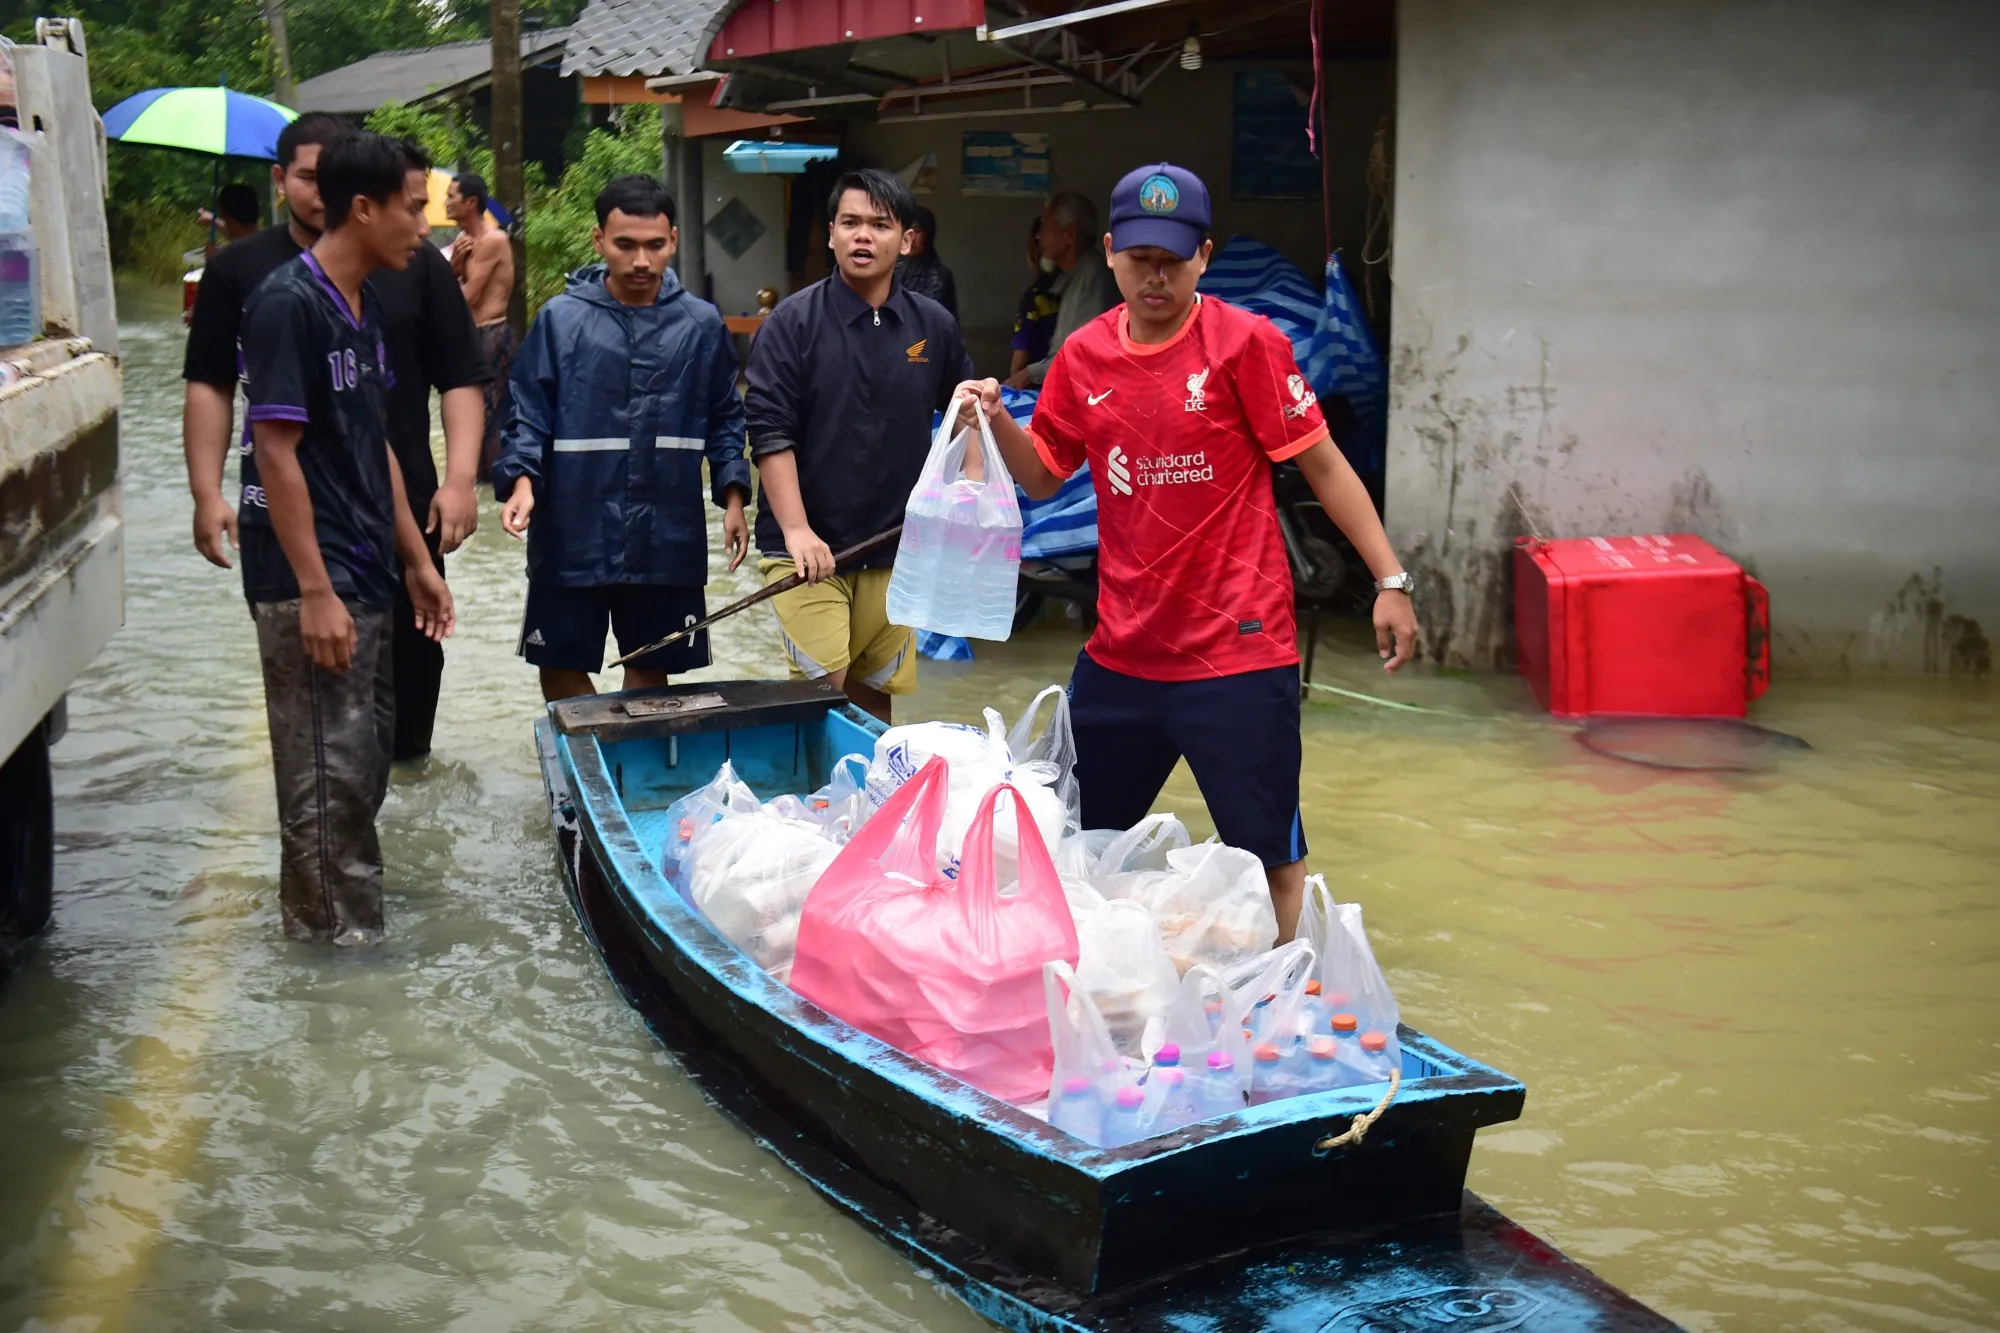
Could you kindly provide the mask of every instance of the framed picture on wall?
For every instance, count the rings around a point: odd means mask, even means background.
[[[971,195],[1044,196],[1050,192],[1049,136],[1044,133],[1022,133],[979,131],[967,131],[963,133],[962,160],[962,194]]]
[[[1322,167],[1311,151],[1307,128],[1311,111],[1311,88],[1285,72],[1274,70],[1241,70],[1235,74],[1232,131],[1231,197],[1238,200],[1319,199],[1322,192]]]

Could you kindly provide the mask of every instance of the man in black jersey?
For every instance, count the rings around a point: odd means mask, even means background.
[[[374,820],[386,790],[393,731],[391,622],[400,573],[418,630],[434,642],[451,633],[454,606],[405,498],[402,472],[388,439],[386,413],[392,382],[378,297],[365,283],[371,271],[406,267],[423,237],[422,203],[408,187],[406,149],[381,135],[358,134],[326,143],[317,161],[326,228],[312,248],[269,275],[246,304],[242,338],[252,450],[245,455],[238,521],[244,584],[258,632],[281,821],[280,898],[287,935],[345,946],[371,945],[383,937],[381,853]]]
[[[477,501],[473,488],[484,425],[483,384],[490,374],[448,260],[425,244],[403,270],[381,270],[372,280],[380,297],[390,364],[397,381],[388,401],[390,439],[404,472],[408,498],[442,573],[441,554],[454,551],[477,526]],[[294,121],[280,134],[274,180],[290,219],[218,251],[205,269],[192,314],[185,363],[184,436],[197,550],[213,563],[227,569],[238,534],[235,508],[223,493],[234,394],[242,369],[238,345],[245,301],[267,276],[317,240],[325,216],[317,183],[318,157],[327,143],[356,131],[338,116],[311,113]],[[395,624],[396,758],[412,758],[430,751],[443,663],[443,649],[415,631],[413,613],[403,604]],[[447,453],[446,478],[440,487],[430,449],[430,390],[440,393]]]

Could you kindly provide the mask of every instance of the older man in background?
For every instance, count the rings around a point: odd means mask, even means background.
[[[460,233],[451,247],[450,260],[473,317],[492,378],[487,382],[485,394],[485,430],[478,475],[484,481],[497,458],[507,410],[509,373],[516,346],[514,330],[508,320],[508,308],[516,277],[511,241],[489,215],[490,192],[482,177],[468,172],[455,177],[447,189],[445,208]]]
[[[1010,377],[1005,384],[1016,389],[1040,388],[1053,360],[1071,334],[1101,314],[1123,303],[1116,281],[1105,261],[1096,208],[1089,199],[1071,190],[1056,194],[1045,209],[1039,233],[1042,257],[1054,262],[1060,273],[1052,290],[1059,303],[1054,333],[1047,354]]]

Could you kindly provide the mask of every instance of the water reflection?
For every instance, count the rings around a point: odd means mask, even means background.
[[[537,705],[533,673],[512,656],[523,592],[521,548],[499,533],[495,511],[451,569],[462,625],[449,650],[437,756],[398,774],[382,819],[391,870],[390,946],[355,958],[286,943],[277,929],[274,812],[253,637],[234,580],[192,555],[177,438],[181,332],[167,309],[133,320],[126,308],[128,624],[77,690],[59,764],[59,927],[0,1010],[0,1327],[88,1329],[976,1328],[972,1315],[833,1209],[706,1105],[616,996],[570,917],[557,886],[527,727]],[[1386,684],[1358,641],[1321,658],[1322,679],[1441,710],[1394,713],[1348,699],[1307,708],[1307,822],[1318,868],[1361,902],[1410,1021],[1529,1083],[1525,1119],[1481,1136],[1473,1183],[1515,1216],[1695,1329],[1992,1328],[2000,1299],[1999,1116],[2000,925],[1992,894],[2000,850],[2000,711],[1986,686],[1782,682],[1759,719],[1815,746],[1752,775],[1665,774],[1594,755],[1530,710],[1515,682],[1435,677]],[[1012,712],[1067,668],[1077,637],[1050,623],[966,666],[930,667],[907,715],[972,717],[989,700]],[[776,629],[756,612],[717,632],[718,677],[776,673]],[[1207,831],[1184,771],[1167,798]],[[713,603],[750,591],[751,576],[717,574]]]

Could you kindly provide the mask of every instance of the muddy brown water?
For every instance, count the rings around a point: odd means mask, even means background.
[[[494,509],[451,569],[463,627],[450,646],[436,756],[397,775],[382,821],[392,881],[390,945],[359,957],[285,943],[276,921],[274,808],[253,636],[235,581],[191,553],[178,441],[180,326],[150,293],[126,302],[127,625],[71,694],[72,732],[59,747],[57,926],[0,1007],[0,1328],[59,1330],[971,1329],[982,1326],[955,1298],[835,1210],[710,1108],[614,993],[561,896],[528,729],[538,703],[531,672],[512,656],[523,592],[522,549],[499,533]],[[1446,712],[1402,713],[1331,695],[1307,710],[1305,813],[1315,867],[1361,903],[1407,1020],[1529,1085],[1523,1119],[1480,1135],[1470,1182],[1510,1214],[1694,1330],[2000,1329],[2000,705],[1985,682],[1781,681],[1757,718],[1813,745],[1749,776],[1659,772],[1594,755],[1539,715],[1517,681],[1423,675],[1387,683],[1351,634],[1321,655],[1321,680]],[[989,700],[1012,713],[1074,658],[1078,635],[1055,619],[963,666],[931,666],[902,716],[971,717]],[[716,677],[775,674],[780,659],[770,619],[754,612],[718,632]],[[1206,832],[1197,796],[1183,772],[1162,801]],[[715,604],[752,584],[741,574],[714,579]]]

